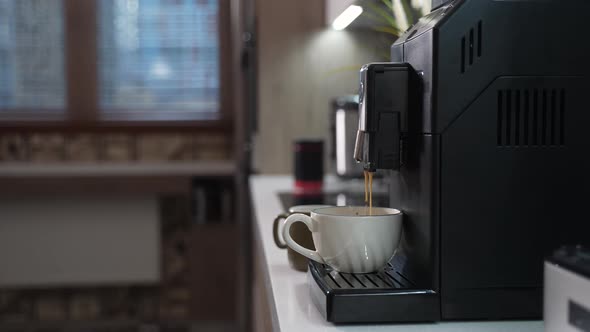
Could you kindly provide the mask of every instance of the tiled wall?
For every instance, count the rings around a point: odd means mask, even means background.
[[[134,134],[120,133],[82,133],[74,134],[52,133],[6,133],[0,135],[0,162],[33,162],[37,163],[50,162],[152,162],[179,161],[214,160],[226,160],[231,158],[231,138],[224,134],[191,134],[157,133]]]

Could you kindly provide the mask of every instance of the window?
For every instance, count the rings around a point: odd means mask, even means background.
[[[37,113],[51,114],[56,115],[63,111],[65,104],[65,94],[63,36],[63,10],[61,0],[46,0],[38,1],[24,0],[20,1],[8,0],[0,0],[0,112],[19,112],[21,117],[33,116]]]
[[[185,112],[202,119],[215,119],[219,109],[219,79],[217,5],[217,0],[193,1],[125,0],[100,0],[99,5],[99,32],[100,104],[104,117],[117,117],[117,109],[122,110],[146,111],[154,113],[170,111]]]
[[[33,119],[35,123],[59,120],[88,125],[152,125],[162,123],[221,123],[226,121],[228,92],[221,89],[227,87],[227,80],[220,71],[223,56],[230,57],[220,50],[227,49],[225,44],[227,1],[205,0],[0,0],[0,122],[17,121],[22,125]]]

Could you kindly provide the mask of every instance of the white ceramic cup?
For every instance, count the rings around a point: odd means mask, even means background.
[[[289,247],[302,255],[321,263],[328,265],[337,271],[349,273],[368,273],[376,271],[384,267],[393,255],[398,246],[401,237],[402,227],[402,213],[398,209],[374,207],[372,209],[372,215],[367,215],[368,207],[341,206],[339,207],[329,207],[312,210],[311,216],[300,214],[293,214],[286,219],[283,229],[283,237]],[[310,229],[316,251],[306,249],[293,240],[289,232],[291,225],[297,222],[303,222]]]

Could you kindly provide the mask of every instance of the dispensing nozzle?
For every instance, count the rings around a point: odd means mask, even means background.
[[[368,133],[364,131],[359,129],[357,132],[354,151],[354,157],[357,162],[362,163],[363,169],[371,172],[375,172],[374,163],[369,159],[368,147],[369,137]]]
[[[400,158],[401,123],[401,114],[407,114],[409,94],[408,80],[411,67],[404,63],[372,63],[362,66],[360,73],[359,108],[359,122],[354,151],[354,157],[357,162],[362,163],[365,170],[372,171],[379,169],[399,169],[401,163]]]
[[[366,111],[367,89],[367,71],[370,65],[363,65],[360,70],[359,104],[359,124],[356,137],[354,151],[354,157],[357,162],[362,163],[363,169],[370,171],[375,171],[374,167],[372,167],[372,162],[369,155],[369,148],[370,138],[367,129],[367,115]]]

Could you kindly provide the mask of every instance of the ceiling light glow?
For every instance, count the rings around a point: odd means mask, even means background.
[[[332,25],[333,29],[338,30],[342,30],[346,28],[350,24],[359,16],[360,16],[363,11],[363,7],[356,5],[351,5],[346,9],[333,21]]]

